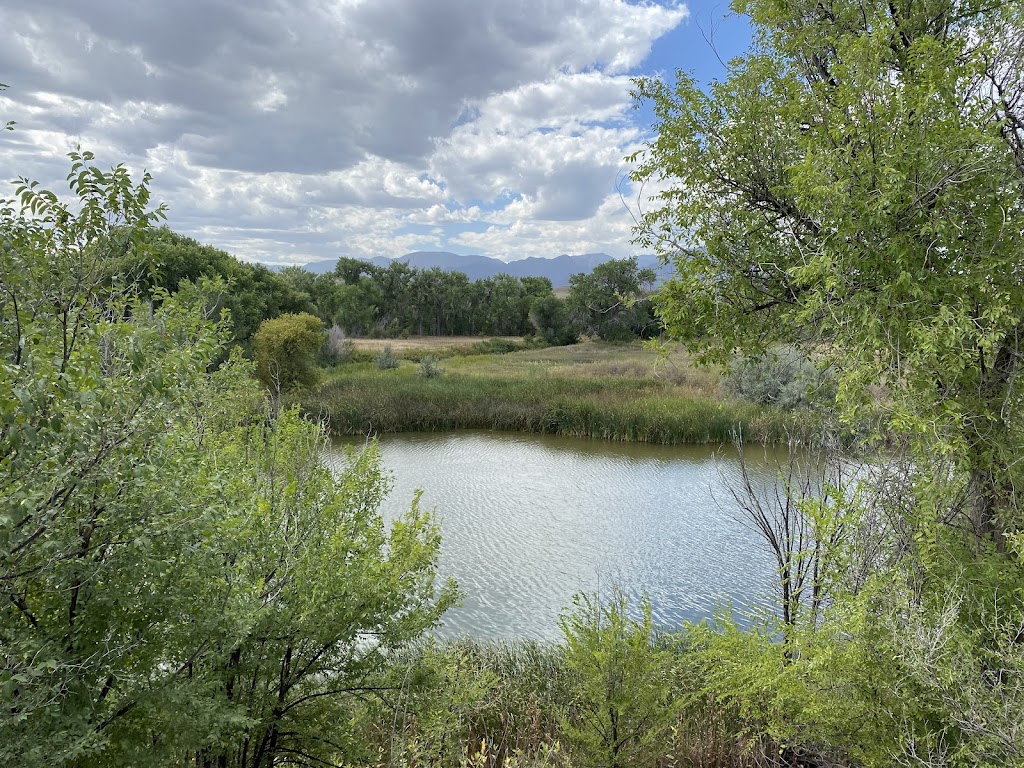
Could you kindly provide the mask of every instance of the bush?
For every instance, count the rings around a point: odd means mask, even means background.
[[[581,595],[574,596],[575,610],[562,617],[561,624],[565,640],[566,664],[575,677],[576,688],[572,709],[562,724],[582,765],[610,768],[653,764],[657,755],[666,749],[668,732],[679,709],[672,695],[672,653],[656,644],[653,634],[650,603],[645,597],[640,604],[642,616],[639,622],[628,617],[628,599],[619,588],[605,599]]]
[[[334,364],[338,364],[350,361],[355,350],[353,341],[345,335],[344,331],[336,322],[328,331],[326,346],[326,355],[329,361]]]
[[[419,375],[425,378],[435,378],[440,377],[443,373],[443,369],[438,364],[440,358],[433,355],[427,355],[420,362],[420,366],[418,372]]]
[[[524,349],[524,345],[507,339],[495,338],[489,338],[473,344],[471,348],[472,353],[477,354],[506,354]]]
[[[257,376],[264,385],[272,390],[283,390],[294,385],[314,385],[319,378],[320,371],[315,362],[317,354],[327,339],[321,320],[307,313],[281,315],[263,322],[254,337],[253,345]]]
[[[400,364],[399,360],[394,354],[391,345],[387,344],[376,357],[374,361],[377,368],[382,370],[398,368]]]
[[[804,352],[794,346],[784,346],[754,358],[742,358],[736,361],[723,381],[723,388],[727,393],[740,399],[764,405],[769,404],[785,409],[792,409],[830,398],[832,394],[831,379],[817,369]]]

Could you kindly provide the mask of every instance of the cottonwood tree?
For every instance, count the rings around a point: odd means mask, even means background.
[[[655,270],[639,268],[637,257],[625,259],[608,261],[599,265],[590,273],[573,274],[570,278],[570,287],[566,302],[567,309],[584,332],[593,334],[604,340],[615,341],[626,341],[653,335],[661,328],[651,313],[648,296],[656,279]]]
[[[917,760],[913,745],[944,743],[942,764],[1015,763],[1021,754],[1019,731],[985,732],[984,723],[1001,724],[998,702],[1019,700],[1021,644],[1008,642],[1024,613],[1020,567],[1022,410],[1019,382],[1024,324],[1024,4],[991,0],[736,0],[734,9],[750,16],[755,34],[753,50],[729,63],[727,77],[705,89],[681,72],[673,85],[653,78],[637,81],[637,96],[654,106],[657,136],[640,154],[633,179],[661,189],[640,219],[637,240],[674,261],[678,272],[662,293],[657,308],[670,333],[707,361],[728,362],[737,348],[754,355],[783,343],[802,345],[836,372],[839,405],[848,420],[859,420],[868,405],[884,416],[876,433],[886,447],[905,446],[909,473],[897,498],[878,489],[869,512],[891,520],[887,572],[869,577],[859,595],[842,595],[828,620],[829,649],[817,642],[800,650],[806,659],[820,652],[832,680],[856,680],[861,669],[874,676],[843,693],[850,700],[884,694],[903,733],[903,754],[875,753],[874,761]],[[915,642],[940,635],[966,662],[958,669],[937,663]],[[951,590],[960,594],[953,620],[929,596]],[[952,687],[929,678],[964,679],[979,672],[977,685]],[[871,751],[849,730],[848,753]],[[821,710],[829,705],[826,685],[812,695]],[[834,661],[859,647],[842,669]],[[884,623],[894,634],[886,639],[877,631]]]
[[[1002,538],[1020,524],[1015,486],[1021,433],[1018,375],[1024,326],[1024,206],[1024,92],[1021,62],[1022,12],[1020,3],[949,0],[786,2],[737,0],[735,10],[751,15],[755,37],[754,50],[730,63],[727,77],[703,91],[694,79],[679,72],[674,85],[655,79],[638,80],[637,95],[655,109],[657,136],[640,155],[634,181],[664,185],[637,229],[638,242],[674,260],[677,270],[657,305],[670,333],[709,359],[726,360],[736,347],[755,353],[777,342],[808,343],[838,366],[841,401],[851,408],[861,403],[867,384],[888,386],[888,424],[957,456],[973,487],[969,522],[979,538]]]

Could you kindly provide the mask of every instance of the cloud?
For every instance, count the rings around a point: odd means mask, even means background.
[[[628,112],[630,79],[657,40],[687,17],[684,5],[614,0],[254,0],[244,4],[228,0],[92,0],[36,0],[30,4],[0,0],[0,72],[12,88],[0,95],[0,118],[18,120],[17,133],[1,136],[0,171],[61,185],[65,171],[59,156],[80,143],[108,164],[119,162],[155,173],[154,196],[169,203],[172,225],[248,257],[283,262],[400,251],[407,243],[429,240],[432,247],[468,247],[456,227],[506,210],[538,221],[571,222],[601,216],[625,154],[641,137]],[[409,235],[409,224],[440,226],[434,233]],[[500,253],[512,251],[495,240],[478,241]],[[594,224],[594,231],[620,232]]]

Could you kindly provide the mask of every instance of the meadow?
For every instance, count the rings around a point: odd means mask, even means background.
[[[476,428],[558,434],[616,440],[672,444],[726,442],[739,432],[747,439],[768,443],[782,441],[795,426],[794,417],[769,408],[727,398],[720,393],[718,371],[696,368],[686,353],[678,349],[665,354],[638,344],[619,345],[591,341],[565,347],[526,348],[504,353],[473,353],[485,349],[507,349],[517,345],[509,339],[454,348],[449,338],[417,339],[415,346],[392,341],[391,352],[400,359],[396,368],[380,369],[371,358],[373,350],[383,350],[384,343],[358,341],[354,361],[335,367],[319,386],[293,395],[306,414],[324,421],[332,433],[341,435]],[[441,376],[424,377],[421,362],[426,356],[440,357]]]

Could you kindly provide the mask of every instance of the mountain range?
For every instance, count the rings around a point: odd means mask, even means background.
[[[555,288],[568,286],[570,276],[579,273],[589,274],[597,266],[614,258],[606,253],[591,253],[579,255],[562,255],[552,258],[541,258],[533,257],[508,262],[480,255],[462,255],[449,252],[416,251],[397,258],[375,257],[364,260],[385,269],[393,261],[401,261],[419,269],[439,268],[445,271],[457,271],[465,273],[471,281],[488,278],[502,273],[517,277],[548,277]],[[654,268],[661,278],[667,276],[669,268],[662,265],[656,256],[645,254],[637,256],[639,268]],[[305,270],[318,274],[334,271],[337,260],[316,261],[303,266]]]

